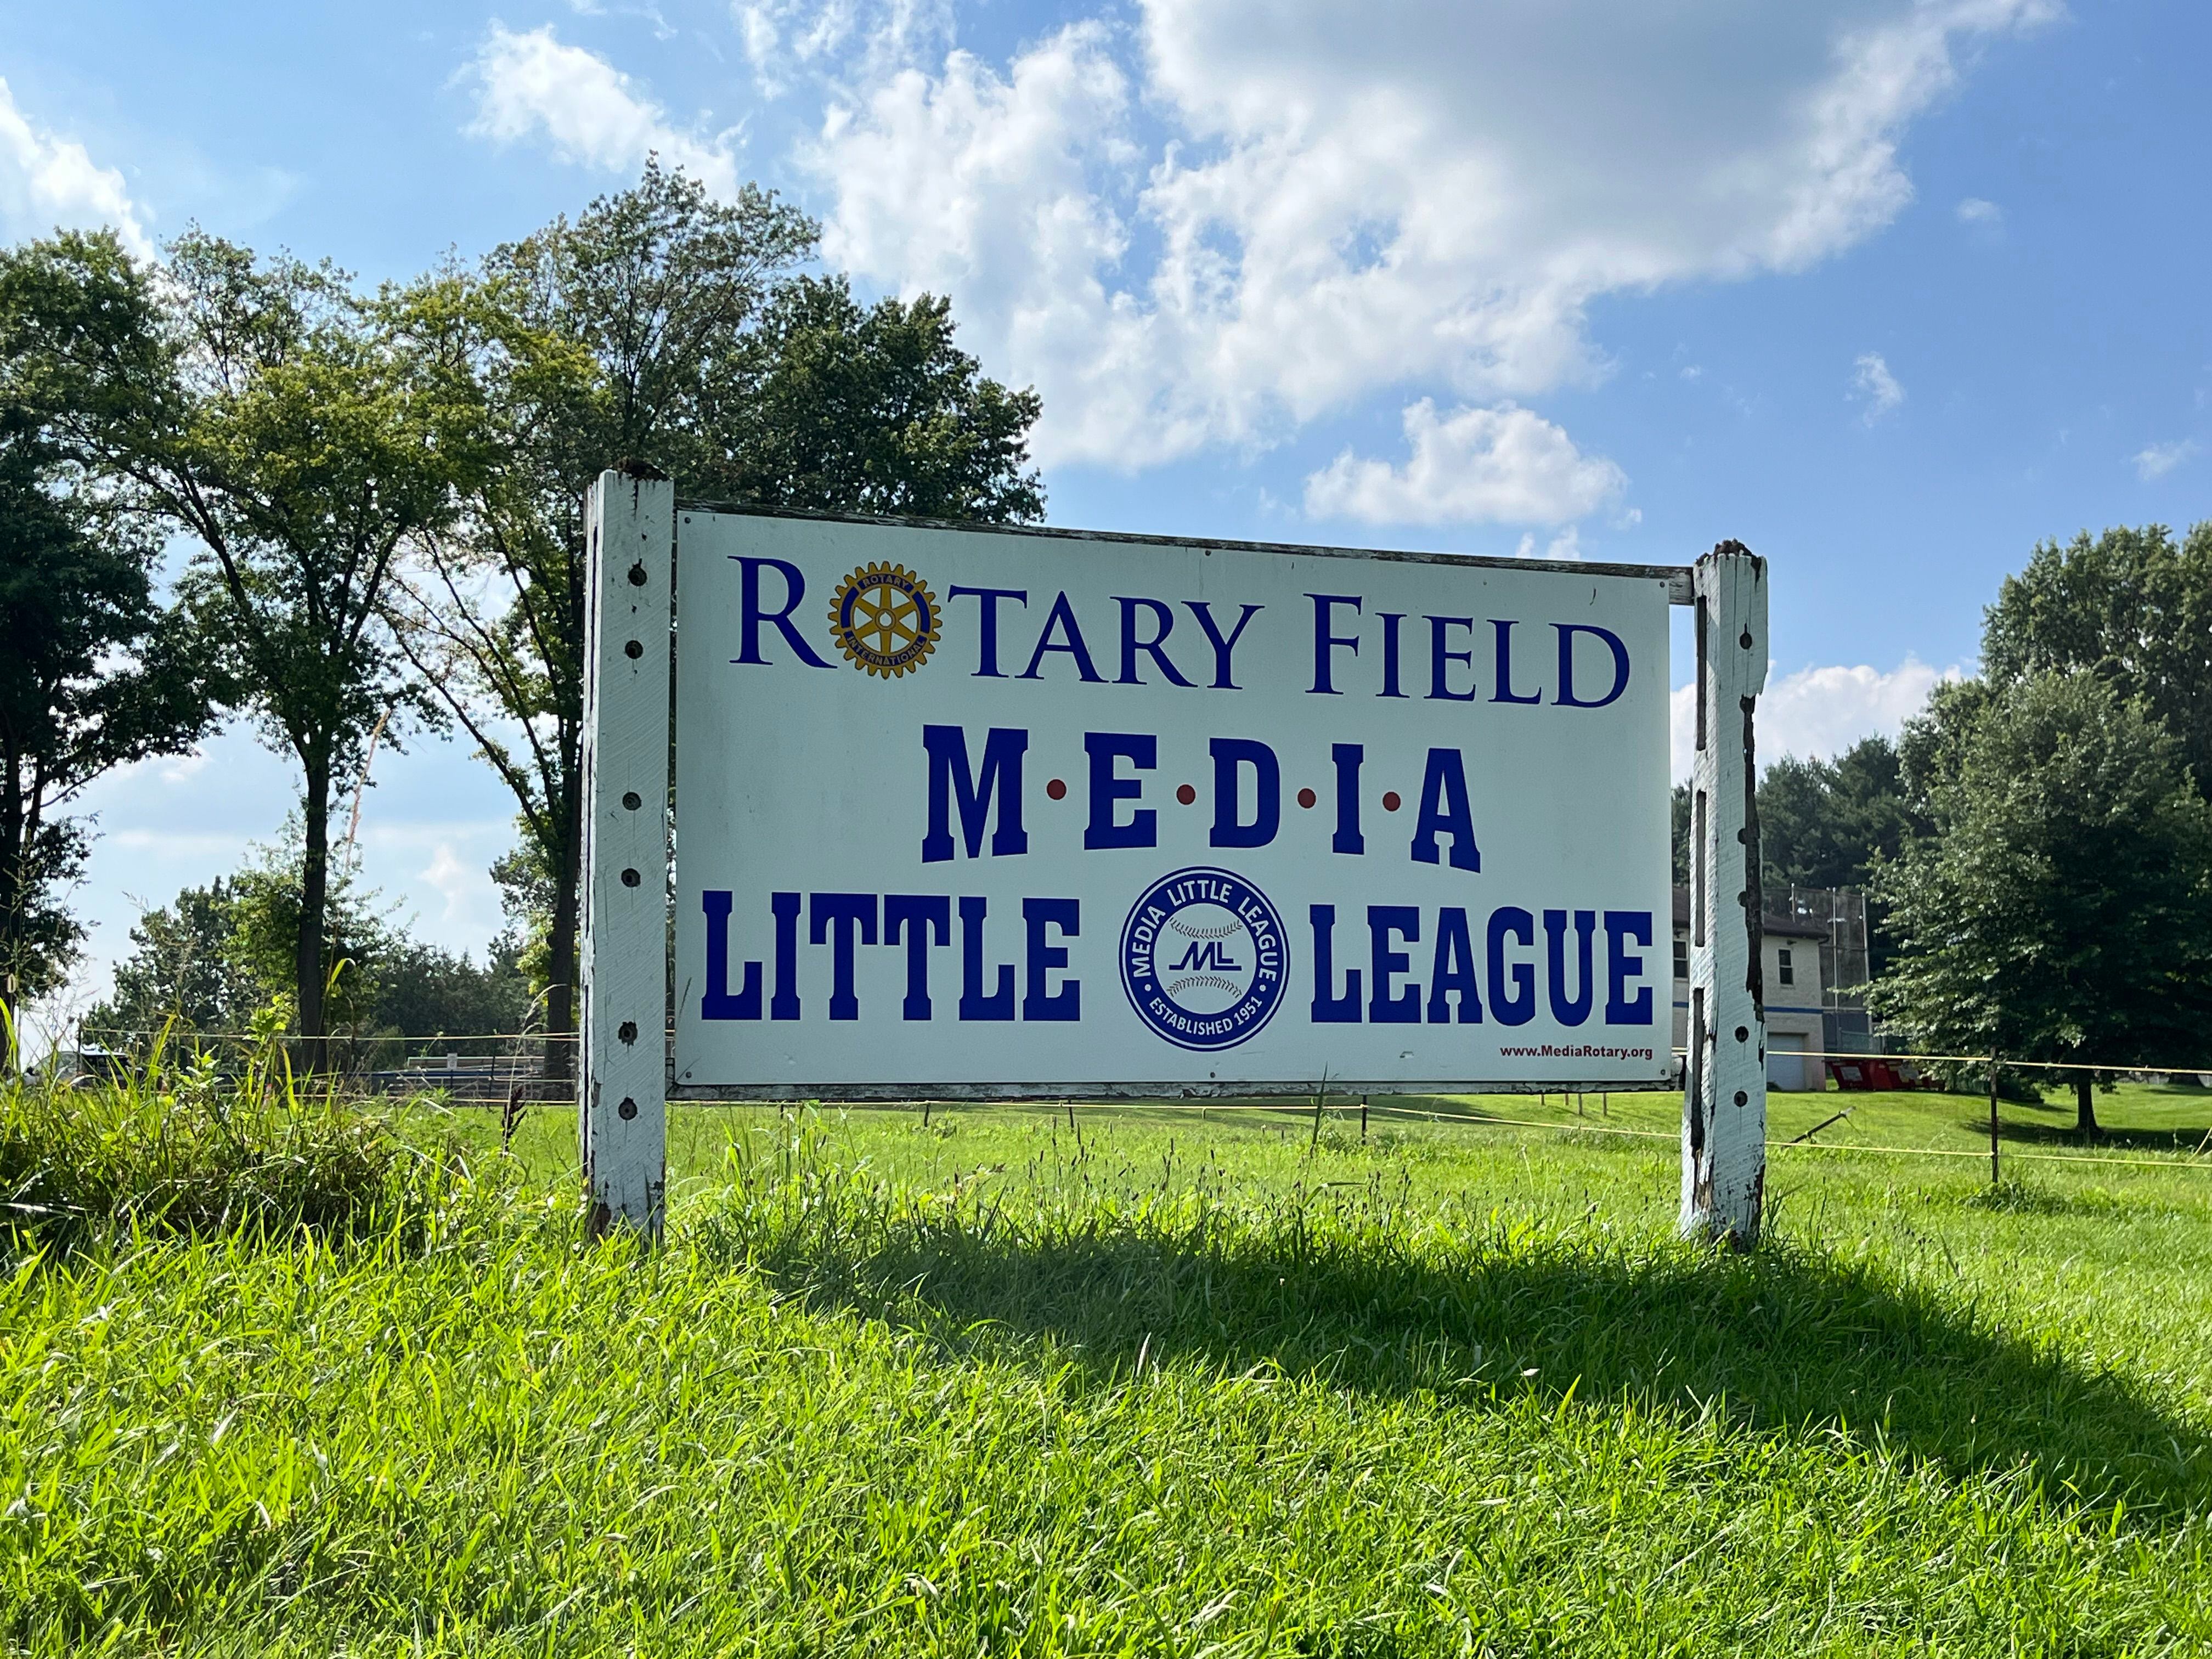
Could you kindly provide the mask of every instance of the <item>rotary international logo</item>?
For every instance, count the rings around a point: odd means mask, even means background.
[[[894,678],[921,666],[931,654],[941,632],[941,614],[936,599],[920,576],[901,566],[872,562],[856,570],[840,585],[829,614],[834,640],[848,661],[869,674]]]
[[[1282,1000],[1286,979],[1286,940],[1280,917],[1267,897],[1243,878],[1224,870],[1194,866],[1158,879],[1137,899],[1123,927],[1120,962],[1125,989],[1139,1018],[1167,1041],[1184,1048],[1207,1051],[1230,1048],[1255,1035],[1271,1018]]]

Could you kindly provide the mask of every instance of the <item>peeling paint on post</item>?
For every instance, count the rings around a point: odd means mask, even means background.
[[[1752,1247],[1760,1236],[1765,1172],[1766,1089],[1759,865],[1753,715],[1768,661],[1766,570],[1764,561],[1731,540],[1698,562],[1693,573],[1698,696],[1695,752],[1692,780],[1691,1000],[1684,1108],[1680,1225],[1685,1232]]]
[[[586,667],[583,732],[584,812],[583,890],[580,958],[581,1054],[579,1084],[580,1155],[595,1235],[619,1223],[657,1237],[664,1219],[665,1172],[667,908],[671,625],[673,573],[674,487],[641,466],[601,473],[587,501]]]

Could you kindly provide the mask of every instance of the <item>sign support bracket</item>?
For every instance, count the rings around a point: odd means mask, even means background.
[[[665,1221],[671,685],[675,503],[673,484],[651,469],[635,463],[599,475],[586,500],[586,676],[582,750],[583,814],[579,1121],[580,1160],[590,1202],[589,1229],[595,1237],[621,1225],[657,1239]]]
[[[1692,579],[1697,668],[1696,744],[1692,778],[1690,916],[1691,1004],[1686,1056],[1680,1224],[1683,1232],[1751,1249],[1759,1239],[1765,1171],[1766,1090],[1761,886],[1753,714],[1768,663],[1766,564],[1739,544],[1729,540],[1697,562]]]

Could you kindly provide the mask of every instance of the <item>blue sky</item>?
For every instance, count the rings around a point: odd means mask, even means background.
[[[824,258],[871,291],[950,291],[966,343],[999,378],[1039,386],[1047,411],[1037,437],[1053,522],[1114,529],[1677,562],[1732,536],[1772,559],[1775,651],[1765,744],[1814,754],[1897,724],[1941,672],[1972,668],[1982,606],[2039,539],[2120,522],[2192,523],[2212,493],[2212,326],[2203,295],[2211,135],[2198,114],[2212,17],[2177,0],[1868,0],[1778,6],[1750,0],[1402,0],[1388,9],[1295,0],[1148,0],[1057,6],[874,0],[285,7],[15,2],[0,11],[0,232],[116,222],[149,248],[193,222],[256,245],[331,257],[369,281],[478,253],[629,179],[651,148],[721,188],[757,179],[823,220]],[[228,869],[283,821],[293,789],[286,766],[235,731],[186,760],[150,763],[94,792],[102,836],[79,908],[95,925],[84,986],[101,985],[137,905]],[[363,872],[433,939],[479,946],[499,921],[485,866],[511,840],[509,803],[466,750],[424,738],[380,759],[362,818]]]

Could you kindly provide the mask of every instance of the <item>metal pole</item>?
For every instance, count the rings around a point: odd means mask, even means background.
[[[1994,1048],[1990,1057],[1987,1083],[1988,1097],[1991,1178],[1993,1186],[1998,1184],[2000,1178],[2000,1150],[1997,1077],[1998,1056]]]
[[[670,692],[674,515],[673,485],[640,470],[602,472],[588,495],[585,710],[583,725],[584,881],[580,957],[581,1060],[578,1079],[580,1152],[593,1234],[623,1224],[657,1238],[665,1219],[665,1152]]]
[[[1727,1239],[1739,1249],[1756,1244],[1761,1226],[1765,1165],[1765,1078],[1762,920],[1753,714],[1768,663],[1766,566],[1738,543],[1726,541],[1698,562],[1692,574],[1697,656],[1695,751],[1692,784],[1691,1013],[1683,1124],[1680,1226],[1686,1234]]]

